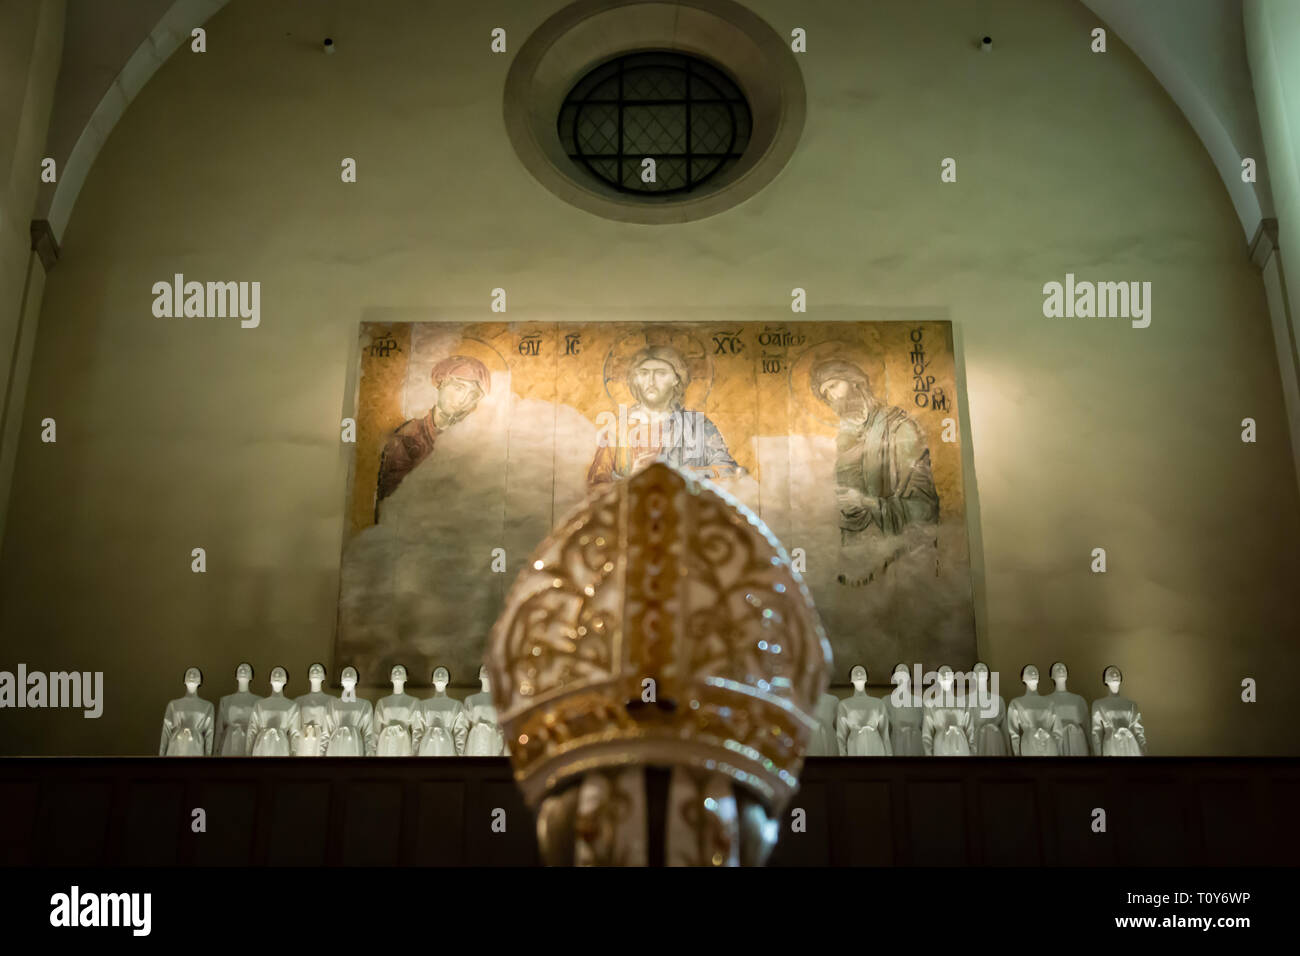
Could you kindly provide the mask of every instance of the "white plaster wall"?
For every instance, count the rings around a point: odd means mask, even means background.
[[[64,233],[64,258],[46,290],[8,532],[0,565],[0,628],[7,661],[106,672],[107,704],[101,720],[23,711],[10,716],[3,752],[146,752],[156,744],[156,721],[187,663],[205,667],[210,697],[228,692],[236,662],[251,658],[263,684],[272,664],[288,665],[301,694],[308,662],[331,654],[347,466],[337,431],[357,323],[368,309],[446,307],[485,317],[492,287],[507,287],[512,309],[583,308],[783,307],[794,285],[808,289],[812,319],[823,304],[947,308],[964,358],[978,520],[973,541],[981,656],[1003,674],[1008,699],[1022,664],[1066,659],[1084,696],[1098,695],[1103,665],[1119,663],[1145,712],[1154,753],[1296,753],[1285,717],[1294,710],[1300,523],[1263,285],[1246,257],[1238,219],[1202,144],[1156,82],[1125,48],[1094,57],[1086,40],[1096,17],[1075,1],[1003,0],[978,13],[963,0],[876,4],[750,4],[782,34],[805,27],[808,118],[800,149],[774,184],[742,206],[708,220],[667,228],[614,224],[566,206],[532,180],[509,149],[499,102],[509,58],[488,53],[489,30],[506,26],[513,48],[559,4],[517,1],[465,6],[391,1],[382,12],[342,2],[333,57],[306,41],[296,6],[234,0],[208,23],[209,53],[178,52],[139,95],[105,144]],[[172,276],[262,281],[263,324],[153,318],[150,285]],[[1065,276],[1153,282],[1153,324],[1139,331],[1120,320],[1045,320],[1041,287]],[[59,420],[58,445],[41,445],[34,422],[49,414]],[[1262,680],[1260,704],[1238,703],[1242,676]],[[341,157],[358,159],[360,183],[339,183]],[[1089,573],[1091,548],[1108,549],[1109,573]],[[1240,420],[1256,418],[1262,441],[1241,444]],[[207,548],[208,574],[190,573],[190,549]],[[939,183],[939,161],[957,158],[958,183]],[[993,54],[974,49],[982,33],[997,37]]]
[[[21,413],[44,278],[42,268],[31,252],[31,228],[61,52],[64,17],[64,0],[17,0],[0,8],[0,540],[4,533],[6,508],[21,422]]]
[[[8,3],[0,12],[0,360],[0,397],[8,386],[9,362],[18,326],[30,250],[30,224],[41,173],[40,162],[50,113],[61,48],[63,3],[24,2]]]
[[[62,169],[100,101],[113,84],[125,64],[175,0],[130,0],[106,4],[98,0],[67,0],[66,29],[64,34],[65,56],[61,61],[57,84],[56,107],[47,142],[48,154],[56,158]],[[39,201],[46,212],[55,189],[52,185],[42,188]]]
[[[1133,50],[1179,106],[1210,154],[1236,207],[1247,241],[1253,238],[1262,218],[1273,217],[1268,175],[1248,63],[1241,0],[1081,0],[1113,30],[1110,42],[1115,42],[1115,33]],[[1255,159],[1257,180],[1250,184],[1241,181],[1241,162],[1246,157]]]
[[[1290,299],[1292,349],[1297,335],[1295,310],[1300,283],[1300,4],[1267,0],[1248,0],[1245,9],[1245,20],[1252,72],[1266,150],[1277,181],[1273,187],[1278,219],[1278,248]]]

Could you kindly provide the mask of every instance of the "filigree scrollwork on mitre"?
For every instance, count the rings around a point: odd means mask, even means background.
[[[779,808],[794,790],[805,747],[815,726],[814,709],[829,674],[830,650],[807,591],[782,548],[758,518],[725,493],[661,462],[601,489],[546,538],[515,583],[490,640],[487,666],[519,783],[533,805],[564,781],[594,768],[630,765],[685,766],[720,775],[750,790],[769,807]]]

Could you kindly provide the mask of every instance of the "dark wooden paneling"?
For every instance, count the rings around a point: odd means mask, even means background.
[[[536,865],[533,817],[522,801],[506,760],[465,758],[360,760],[92,758],[2,758],[0,762],[0,864],[30,865]],[[1293,865],[1300,851],[1300,759],[1275,758],[1109,760],[1101,758],[1017,760],[1006,759],[812,758],[804,768],[802,788],[781,817],[781,840],[771,860],[774,865],[880,866],[940,864],[1045,865]],[[207,812],[207,833],[194,834],[189,824],[195,806]],[[804,809],[807,832],[790,833],[791,808]],[[1106,832],[1093,831],[1093,810],[1106,809]],[[505,812],[505,832],[493,831],[495,810]]]
[[[192,788],[192,804],[206,811],[206,833],[189,833],[185,838],[189,846],[189,863],[208,866],[248,866],[254,862],[254,839],[258,785],[253,779],[226,781],[203,781]]]
[[[33,856],[36,863],[47,866],[80,865],[97,865],[121,862],[110,858],[107,852],[110,833],[110,820],[118,808],[112,783],[103,779],[84,779],[56,773],[43,776],[35,827]],[[3,825],[28,825],[28,821],[15,821]],[[136,772],[145,771],[145,767],[139,767]]]
[[[346,789],[343,840],[341,864],[352,866],[397,866],[401,858],[402,790],[400,782],[369,779],[347,782]]]
[[[1250,818],[1256,811],[1258,795],[1250,785],[1243,786],[1241,781],[1228,779],[1201,780],[1196,786],[1197,807],[1207,863],[1214,865],[1241,866],[1255,865],[1260,849],[1253,840],[1259,824]]]
[[[976,844],[983,864],[1003,866],[1038,866],[1046,863],[1043,844],[1044,820],[1040,811],[1038,786],[1032,778],[1004,780],[990,779],[983,775],[977,780],[976,797],[979,824]]]
[[[180,841],[185,785],[179,780],[142,780],[131,783],[127,789],[124,817],[125,833],[120,855],[125,864],[131,866],[174,866],[180,863]],[[185,811],[184,816],[188,822],[189,813]]]
[[[434,866],[455,865],[466,859],[465,806],[465,784],[461,781],[446,782],[424,782],[418,786],[417,841],[415,857],[424,864]]]
[[[1119,789],[1120,799],[1108,805],[1108,827],[1116,836],[1119,861],[1125,865],[1148,866],[1186,866],[1197,856],[1200,835],[1191,831],[1189,800],[1195,794],[1182,781],[1172,776],[1163,776],[1157,779],[1125,779]]]
[[[897,813],[890,780],[847,780],[842,783],[827,782],[827,786],[838,798],[838,808],[828,861],[836,865],[861,866],[890,866],[897,861],[895,817]],[[813,785],[810,780],[805,786]]]
[[[1071,773],[1045,782],[1051,817],[1048,851],[1050,863],[1071,866],[1104,866],[1116,864],[1115,837],[1110,828],[1110,779],[1104,775],[1086,775]],[[1093,828],[1096,809],[1107,810],[1107,830],[1100,832]]]
[[[778,821],[781,837],[769,861],[770,865],[787,866],[821,865],[828,857],[833,826],[827,784],[813,780],[804,785]],[[796,810],[801,811],[801,833],[794,830]]]
[[[265,805],[264,787],[259,790],[259,821],[262,825],[260,846],[255,847],[255,861],[264,852],[266,862],[272,865],[305,866],[320,866],[326,864],[329,849],[338,847],[338,827],[331,818],[331,797],[335,786],[327,779],[312,780],[287,780],[271,788],[269,820]],[[336,786],[346,786],[346,780]],[[323,773],[329,768],[321,767]]]
[[[495,779],[481,779],[477,781],[476,798],[467,802],[465,818],[466,842],[468,857],[465,862],[483,866],[535,865],[538,861],[535,834],[535,819],[525,804],[512,778],[504,775]],[[505,830],[501,831],[493,823],[504,819]]]
[[[962,781],[952,778],[953,770],[948,770],[947,779],[932,780],[920,779],[906,781],[905,795],[911,862],[925,866],[962,864],[970,859],[970,853]]]
[[[1294,765],[1291,777],[1268,776],[1271,808],[1269,830],[1273,838],[1263,845],[1269,846],[1292,847],[1291,866],[1300,858],[1300,809],[1300,774],[1294,773]],[[1259,828],[1263,826],[1256,817],[1256,830],[1251,839],[1260,842]],[[1267,863],[1274,862],[1270,856],[1260,862]]]
[[[30,865],[34,862],[33,825],[38,816],[39,798],[39,786],[35,781],[27,780],[0,781],[0,866]]]

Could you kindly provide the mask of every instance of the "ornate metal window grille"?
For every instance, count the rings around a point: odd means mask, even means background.
[[[558,131],[568,156],[600,179],[622,192],[660,195],[690,192],[736,162],[749,144],[752,122],[749,106],[737,85],[717,68],[700,59],[676,53],[650,52],[625,55],[595,68],[573,87],[559,112]],[[655,159],[656,182],[643,182],[643,159]]]

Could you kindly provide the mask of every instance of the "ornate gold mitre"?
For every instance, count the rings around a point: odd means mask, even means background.
[[[795,789],[806,746],[815,726],[814,707],[827,684],[832,654],[807,590],[781,546],[759,518],[724,491],[660,462],[597,491],[541,544],[515,582],[490,637],[487,659],[492,691],[519,784],[531,806],[577,774],[628,765],[686,767],[722,774],[752,791],[769,808],[780,810]]]

